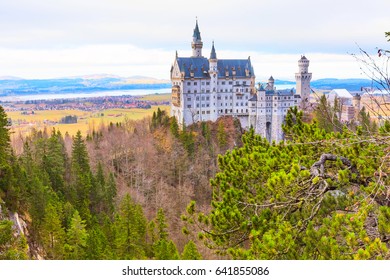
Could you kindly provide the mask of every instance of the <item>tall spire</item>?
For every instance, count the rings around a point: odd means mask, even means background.
[[[196,25],[194,30],[193,37],[195,41],[201,41],[201,37],[198,25],[198,21],[196,18]]]
[[[192,42],[191,44],[193,53],[192,57],[202,57],[202,52],[203,42],[202,42],[198,24],[198,20],[196,18],[196,25],[194,29],[193,37]]]
[[[214,45],[214,41],[213,40],[211,54],[210,55],[210,59],[217,59],[216,53]]]

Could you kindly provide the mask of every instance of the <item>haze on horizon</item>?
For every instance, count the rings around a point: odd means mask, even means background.
[[[313,79],[328,78],[365,78],[360,72],[358,64],[350,54],[358,51],[357,44],[370,53],[375,53],[376,48],[388,47],[384,34],[390,27],[390,2],[386,0],[373,0],[368,2],[325,0],[310,1],[264,0],[221,1],[195,0],[189,5],[177,0],[153,1],[105,0],[98,1],[88,0],[36,0],[15,0],[0,2],[0,76],[13,76],[27,78],[52,78],[105,73],[127,77],[137,75],[147,76],[169,80],[169,71],[177,49],[180,56],[190,56],[192,34],[197,16],[203,42],[203,55],[208,57],[214,39],[218,58],[246,58],[250,55],[258,79],[265,79],[271,75],[277,79],[294,80],[294,74],[297,70],[297,61],[303,53],[309,58]]]

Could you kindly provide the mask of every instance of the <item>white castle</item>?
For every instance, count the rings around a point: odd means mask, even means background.
[[[308,105],[310,94],[310,82],[312,74],[308,72],[309,60],[304,56],[298,61],[299,71],[295,76],[296,80],[296,93],[289,91],[276,91],[272,75],[266,85],[255,86],[255,73],[250,58],[244,59],[218,59],[213,42],[209,59],[201,55],[203,45],[197,21],[192,42],[192,57],[179,57],[177,53],[171,69],[172,92],[171,109],[171,116],[175,116],[179,124],[189,125],[201,121],[215,121],[222,116],[232,116],[239,119],[243,128],[248,129],[253,126],[256,133],[266,137],[270,142],[274,140],[278,142],[283,140],[283,134],[282,127],[288,108],[298,105],[304,110]]]

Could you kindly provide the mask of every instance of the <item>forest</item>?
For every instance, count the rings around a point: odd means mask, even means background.
[[[230,117],[221,118],[216,122],[202,122],[189,127],[179,127],[175,118],[168,117],[166,112],[158,109],[151,118],[102,126],[84,138],[79,131],[74,138],[57,131],[37,131],[11,144],[5,111],[0,110],[0,192],[1,196],[0,227],[0,259],[283,259],[390,259],[390,194],[389,183],[390,153],[389,148],[390,122],[378,127],[363,109],[359,114],[360,125],[346,125],[337,121],[337,103],[332,106],[323,98],[317,109],[309,118],[296,108],[290,110],[283,128],[288,141],[270,144],[251,130],[244,133],[238,120]],[[332,121],[325,121],[331,115]]]

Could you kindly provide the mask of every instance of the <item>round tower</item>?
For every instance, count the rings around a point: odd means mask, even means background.
[[[295,74],[296,84],[296,94],[300,95],[301,99],[300,100],[300,107],[303,111],[307,109],[310,102],[310,93],[311,91],[310,86],[310,82],[312,77],[312,73],[309,73],[308,70],[309,64],[309,60],[303,55],[299,61],[298,62],[299,71]]]
[[[202,57],[202,52],[203,42],[202,42],[200,33],[198,25],[198,21],[196,19],[196,25],[194,29],[193,38],[191,45],[192,47],[192,57]]]

